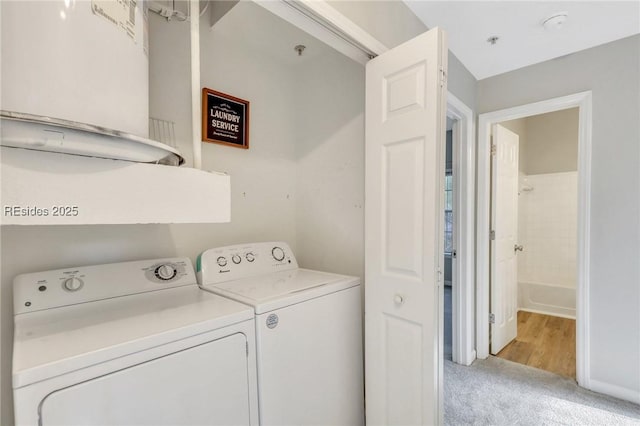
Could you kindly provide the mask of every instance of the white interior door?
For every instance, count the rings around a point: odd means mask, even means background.
[[[492,157],[492,186],[491,225],[492,229],[491,250],[491,311],[493,318],[490,329],[491,335],[490,353],[495,355],[517,336],[517,263],[516,254],[518,219],[518,174],[519,136],[498,124],[494,124],[492,131],[493,138]]]
[[[365,281],[365,340],[366,418],[369,425],[408,425],[441,423],[442,331],[442,303],[443,227],[445,106],[447,53],[445,34],[436,28],[409,41],[375,58],[367,64],[366,78]]]

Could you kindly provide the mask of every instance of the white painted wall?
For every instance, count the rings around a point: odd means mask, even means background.
[[[212,143],[204,143],[202,147],[203,168],[227,172],[232,176],[231,224],[216,235],[216,239],[223,235],[237,242],[264,240],[266,233],[276,234],[296,252],[296,233],[295,212],[296,190],[295,185],[296,167],[295,150],[297,139],[295,123],[297,118],[296,87],[294,83],[298,74],[296,69],[234,33],[236,20],[228,20],[225,16],[212,30],[206,24],[207,20],[203,19],[200,33],[201,57],[201,81],[203,86],[250,101],[250,149],[246,150]],[[281,22],[255,4],[236,5],[249,8],[260,13],[252,19],[247,19],[264,29],[266,20],[273,21],[272,27]],[[291,45],[290,56],[294,57],[295,53]],[[189,107],[176,105],[175,108],[189,109]]]
[[[356,24],[366,30],[375,38],[389,48],[394,47],[426,31],[426,26],[403,2],[390,0],[375,0],[371,1],[353,0],[329,0],[328,4],[350,19]]]
[[[526,138],[524,157],[523,171],[529,175],[567,172],[577,170],[578,150],[578,107],[533,116],[525,118]]]
[[[298,261],[304,267],[364,277],[364,67],[341,55],[328,55],[324,60],[307,63],[299,69],[296,105],[298,109],[296,155],[297,159],[296,190],[297,195],[296,212],[297,236],[296,240]]]
[[[480,81],[478,85],[479,112],[483,113],[590,90],[593,94],[593,127],[590,243],[591,247],[589,296],[590,300],[590,386],[596,390],[640,402],[640,290],[640,220],[640,143],[640,78],[640,36],[635,36]]]
[[[521,172],[531,175],[536,174],[568,172],[577,170],[578,146],[578,107],[508,121],[499,123],[519,135],[520,150],[519,155],[519,168]]]

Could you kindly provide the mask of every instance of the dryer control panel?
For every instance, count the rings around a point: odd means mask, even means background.
[[[90,302],[110,298],[188,285],[196,285],[196,278],[191,261],[187,258],[168,258],[162,259],[76,267],[19,275],[14,280],[14,314],[19,314],[70,305]]]
[[[199,255],[197,262],[197,277],[200,285],[213,284],[248,277],[272,273],[279,271],[297,269],[298,265],[293,253],[286,242],[261,242],[228,246],[209,249]]]

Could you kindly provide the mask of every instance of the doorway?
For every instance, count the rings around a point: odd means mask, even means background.
[[[455,283],[457,291],[457,276],[454,277],[454,264],[457,254],[454,242],[458,232],[455,228],[456,223],[455,218],[457,211],[455,204],[455,196],[457,193],[454,183],[457,178],[457,172],[454,177],[453,156],[454,158],[454,127],[458,127],[458,121],[447,115],[446,128],[445,153],[444,220],[444,304],[443,311],[444,315],[443,352],[444,360],[453,361],[453,334],[452,319],[453,315],[452,298],[453,287]]]
[[[577,252],[577,204],[578,108],[567,109],[498,123],[492,128],[492,217],[490,286],[491,330],[490,352],[498,357],[575,379],[575,323]]]
[[[589,226],[590,194],[591,116],[591,92],[584,92],[576,94],[479,115],[478,166],[478,206],[477,259],[477,349],[479,358],[487,358],[490,352],[490,333],[491,313],[490,309],[491,221],[491,131],[496,123],[578,107],[577,190],[577,207],[576,286],[575,290],[576,298],[575,314],[576,320],[576,378],[579,384],[583,386],[588,382],[588,325],[589,321],[588,308]]]
[[[449,91],[447,97],[447,142],[445,164],[444,186],[445,190],[445,224],[444,235],[449,239],[444,242],[444,281],[442,301],[443,311],[443,358],[459,364],[470,365],[476,359],[474,301],[475,303],[475,210],[475,145],[474,141],[475,129],[472,110]]]

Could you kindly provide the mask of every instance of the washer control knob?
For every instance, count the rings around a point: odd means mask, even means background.
[[[284,250],[280,247],[276,247],[278,246],[272,248],[272,254],[273,258],[277,261],[281,261],[284,260],[285,255]]]
[[[227,259],[223,256],[219,256],[217,259],[217,264],[221,267],[223,267],[227,265]]]
[[[248,262],[253,262],[255,259],[255,254],[251,252],[249,252],[245,254],[245,257]]]
[[[236,254],[232,256],[232,261],[234,264],[238,264],[240,263],[242,259],[240,255]]]
[[[78,278],[74,277],[64,280],[63,284],[63,288],[68,291],[73,292],[77,291],[82,288],[84,284],[82,280]]]
[[[155,274],[159,279],[164,280],[169,280],[175,277],[177,273],[177,270],[172,265],[168,264],[165,264],[158,266],[155,271]]]

